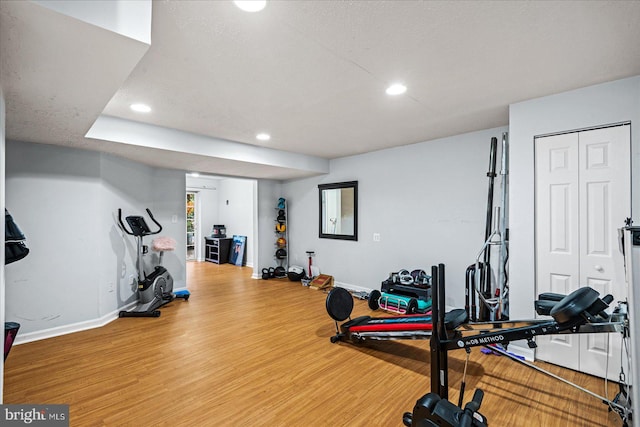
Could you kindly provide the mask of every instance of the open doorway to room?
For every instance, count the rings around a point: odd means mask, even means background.
[[[212,245],[211,238],[225,238],[232,239],[235,235],[246,236],[246,261],[244,265],[254,267],[254,250],[257,246],[257,181],[253,179],[233,178],[217,176],[186,174],[186,192],[188,201],[191,193],[194,197],[193,259],[190,255],[189,234],[187,234],[187,260],[202,262],[208,262],[206,254],[207,242]],[[223,264],[229,262],[228,257],[208,257]],[[221,229],[226,231],[225,236],[219,235]],[[187,212],[187,226],[189,229],[189,216]],[[217,242],[222,245],[228,242]]]

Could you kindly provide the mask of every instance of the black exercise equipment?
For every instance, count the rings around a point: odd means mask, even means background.
[[[406,270],[402,270],[396,273],[391,273],[389,277],[381,283],[381,291],[374,290],[370,293],[369,302],[369,307],[373,310],[380,308],[402,314],[426,313],[430,310],[431,302],[430,277],[422,270],[415,270],[410,273]]]
[[[410,273],[413,279],[413,285],[418,286],[430,286],[431,277],[423,270],[421,269],[415,269]]]
[[[432,320],[430,314],[380,317],[362,316],[352,319],[350,317],[354,304],[352,295],[345,288],[335,287],[328,293],[326,300],[326,307],[328,315],[335,321],[336,329],[336,334],[330,338],[332,343],[340,341],[360,343],[368,339],[378,340],[399,339],[430,339],[432,330]],[[448,312],[445,319],[446,328],[455,329],[467,321],[467,313],[462,309]],[[341,325],[337,323],[350,319]],[[371,302],[371,295],[368,301]]]
[[[442,398],[435,393],[430,393],[425,395],[416,402],[413,413],[405,413],[403,416],[403,422],[405,426],[436,427],[487,427],[487,421],[485,417],[478,412],[484,395],[481,389],[477,389],[472,400],[463,409]],[[415,419],[417,423],[412,422]]]
[[[268,268],[264,268],[261,270],[262,274],[262,279],[266,280],[277,277],[276,276],[276,272],[274,267],[270,267]]]
[[[625,319],[614,319],[603,312],[613,299],[609,294],[600,300],[598,292],[588,287],[581,288],[563,297],[549,311],[554,320],[508,321],[464,324],[455,329],[447,328],[445,322],[445,268],[443,264],[432,267],[432,334],[430,342],[431,362],[431,392],[446,400],[448,396],[448,351],[458,349],[468,350],[475,346],[487,346],[491,344],[501,344],[505,346],[512,341],[526,339],[530,347],[535,347],[534,337],[540,335],[571,333],[625,332]],[[491,349],[516,361],[562,381],[600,399],[619,413],[624,420],[629,412],[628,408],[614,401],[610,401],[570,382],[529,363],[516,358],[507,352],[491,346]],[[411,418],[411,426],[428,426],[426,415],[430,409],[419,403],[423,401],[419,399]],[[547,298],[558,298],[559,296],[546,295]]]
[[[304,278],[305,274],[304,268],[295,265],[290,267],[289,268],[287,272],[287,277],[288,277],[290,281],[300,281]]]
[[[12,216],[5,207],[5,265],[21,260],[29,254],[29,249],[26,245],[26,237],[15,222]]]
[[[445,265],[432,266],[432,313],[426,316],[396,316],[376,318],[365,316],[350,319],[354,305],[352,295],[344,288],[335,288],[327,295],[326,308],[329,315],[336,323],[336,335],[331,337],[331,342],[343,341],[359,343],[367,339],[430,339],[431,369],[431,390],[439,399],[426,395],[417,401],[412,414],[406,413],[402,421],[409,426],[486,426],[486,419],[479,414],[470,425],[463,414],[478,410],[479,405],[460,409],[464,397],[462,388],[458,407],[448,401],[448,350],[464,349],[470,351],[471,347],[495,344],[508,345],[511,341],[526,340],[531,348],[535,348],[534,337],[541,335],[578,333],[604,333],[625,331],[626,318],[610,316],[604,311],[614,299],[610,295],[600,298],[598,292],[588,287],[580,288],[566,296],[545,294],[541,296],[555,303],[548,310],[552,320],[494,321],[490,322],[468,323],[468,312],[464,309],[457,309],[446,312],[445,295]],[[628,414],[630,409],[619,403],[608,400],[531,364],[520,360],[509,353],[492,346],[491,349],[529,367],[540,371],[601,399],[620,414]],[[337,323],[349,319],[341,325]]]
[[[276,266],[274,270],[274,277],[277,278],[283,278],[287,276],[287,272],[285,268],[282,266]]]
[[[158,234],[162,231],[162,226],[154,217],[151,211],[147,208],[147,214],[157,227],[156,231],[151,230],[142,216],[129,216],[125,218],[129,228],[122,222],[122,210],[118,208],[118,222],[125,233],[136,237],[137,245],[137,260],[138,278],[137,282],[138,304],[131,311],[119,311],[119,317],[159,317],[161,312],[157,309],[177,298],[188,300],[190,295],[188,291],[182,291],[178,294],[173,293],[173,279],[169,272],[162,265],[163,252],[160,252],[159,263],[150,274],[146,274],[144,267],[143,255],[149,250],[142,240],[146,236]]]
[[[5,322],[4,343],[4,362],[7,358],[20,328],[20,324],[15,322]]]
[[[497,142],[497,137],[492,137],[491,140],[489,170],[486,175],[489,179],[487,201],[487,207],[485,229],[485,242],[488,241],[492,233],[493,219],[494,180],[495,181],[496,174]],[[487,246],[484,255],[484,261],[482,267],[480,281],[480,290],[485,298],[491,298],[491,281],[490,254],[491,246]],[[489,312],[487,306],[481,305],[479,312],[479,320],[488,320],[489,316]]]
[[[328,294],[326,300],[326,311],[335,322],[336,334],[330,338],[331,342],[344,341],[356,343],[369,339],[379,340],[408,338],[421,339],[429,338],[431,334],[431,316],[402,316],[380,317],[361,316],[354,319],[350,318],[354,304],[352,295],[345,288],[335,287]],[[350,319],[341,325],[337,323]]]
[[[468,267],[465,276],[465,308],[469,313],[471,321],[508,320],[508,276],[506,268],[508,257],[508,230],[506,226],[507,180],[507,146],[508,135],[505,131],[502,136],[501,169],[501,188],[500,207],[493,207],[494,191],[494,182],[496,175],[496,164],[497,138],[491,138],[489,170],[487,174],[489,181],[484,243],[473,264]],[[491,246],[499,246],[499,262],[494,291],[492,277],[495,270],[490,264],[491,263]]]

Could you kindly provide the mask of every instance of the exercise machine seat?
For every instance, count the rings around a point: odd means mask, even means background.
[[[468,321],[468,314],[465,309],[455,309],[446,313],[444,321],[446,331],[447,330],[453,330],[457,328]]]
[[[583,287],[574,291],[565,297],[560,301],[551,309],[550,314],[558,324],[565,324],[574,321],[584,312],[599,300],[599,293],[591,287]]]
[[[542,315],[549,315],[554,306],[566,296],[566,294],[562,294],[554,293],[546,292],[548,293],[543,293],[538,296],[538,300],[534,302],[535,309],[537,314]]]

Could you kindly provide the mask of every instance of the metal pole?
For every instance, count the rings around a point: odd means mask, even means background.
[[[487,177],[489,177],[489,181],[487,201],[487,207],[485,231],[485,242],[488,241],[492,233],[493,219],[493,210],[494,184],[496,173],[497,137],[491,137],[489,170],[487,173]],[[491,280],[490,257],[490,247],[487,247],[484,257],[483,273],[481,277],[482,281],[482,287],[481,292],[483,292],[485,298],[491,297]],[[481,307],[480,314],[480,318],[487,321],[488,315],[488,311],[485,307]]]
[[[503,300],[507,286],[506,272],[507,246],[507,194],[508,186],[507,182],[508,172],[508,133],[504,132],[502,135],[501,156],[501,199],[502,215],[500,219],[500,223],[499,232],[501,240],[499,262],[498,288],[499,290],[499,305],[498,309],[501,315],[508,315],[508,310],[505,314],[505,304],[507,301]]]
[[[517,362],[560,381],[586,393],[596,398],[609,405],[617,407],[623,410],[627,409],[623,406],[611,401],[599,395],[568,380],[526,361],[522,360],[499,348],[494,346],[484,346],[490,350],[496,352],[509,358]]]
[[[143,257],[144,253],[143,236],[137,236],[137,243],[138,257],[137,261],[138,267],[138,283],[142,282],[145,278],[144,265]]]
[[[629,314],[631,353],[631,363],[630,382],[632,385],[632,393],[631,400],[633,407],[634,414],[633,419],[633,427],[640,427],[640,418],[639,414],[640,410],[640,341],[640,317],[635,314],[638,313],[637,307],[640,300],[640,226],[632,226],[632,220],[628,219],[626,227],[622,229],[623,239],[622,245],[625,265],[625,277],[627,282],[627,286],[629,302]]]

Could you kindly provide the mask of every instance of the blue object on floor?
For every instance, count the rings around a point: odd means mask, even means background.
[[[190,292],[187,290],[181,290],[174,292],[174,294],[176,297],[180,297],[190,295]]]

